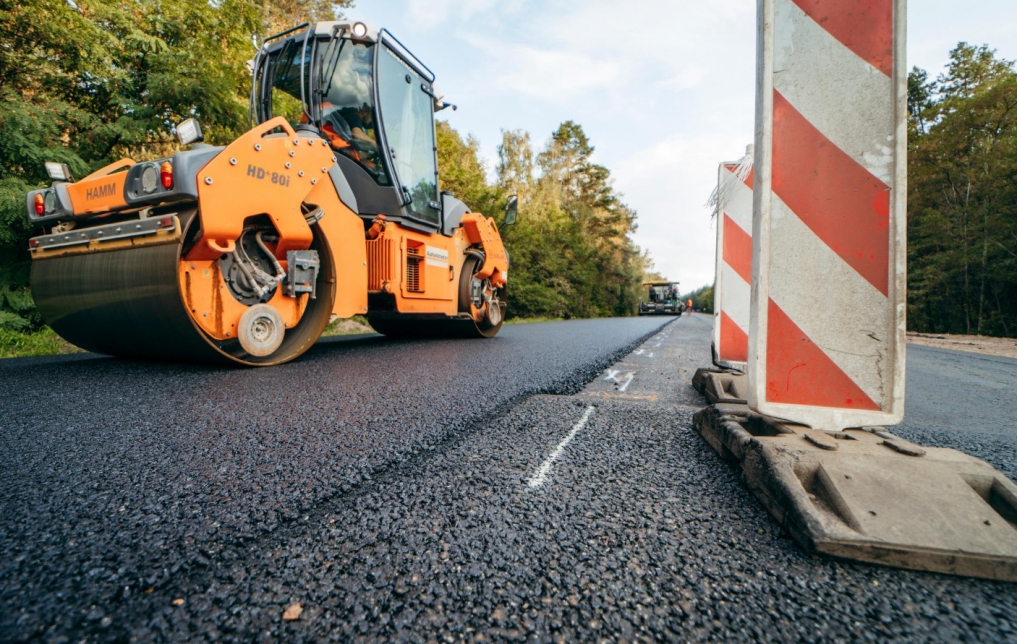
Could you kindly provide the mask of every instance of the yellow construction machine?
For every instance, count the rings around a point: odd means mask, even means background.
[[[311,347],[332,319],[364,314],[376,330],[390,336],[452,335],[491,338],[499,331],[506,312],[505,291],[509,261],[494,219],[476,213],[438,186],[434,113],[449,106],[435,87],[433,73],[386,29],[376,30],[358,21],[304,24],[265,40],[250,65],[253,75],[250,102],[252,129],[224,148],[203,144],[199,123],[190,118],[176,128],[182,144],[192,147],[169,158],[146,162],[122,159],[74,183],[66,166],[46,164],[54,184],[26,195],[27,215],[39,234],[31,239],[33,295],[46,322],[66,340],[87,350],[122,356],[266,366],[289,361]],[[516,210],[512,198],[503,224],[514,223]]]

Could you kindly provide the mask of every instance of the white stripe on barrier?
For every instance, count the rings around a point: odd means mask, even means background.
[[[788,209],[777,196],[773,195],[770,229],[773,242],[770,253],[770,272],[782,278],[770,280],[770,297],[835,364],[851,376],[858,386],[878,405],[884,398],[881,372],[886,362],[887,344],[883,335],[886,298],[847,264]]]
[[[747,235],[751,235],[752,227],[752,189],[742,181],[738,180],[733,173],[725,169],[724,171],[730,178],[726,190],[725,199],[721,204],[724,210],[720,215],[727,214]]]
[[[724,306],[723,311],[747,334],[749,329],[750,319],[751,286],[742,279],[738,273],[724,262],[721,269],[723,286],[725,290],[723,297]]]
[[[829,33],[808,16],[791,0],[774,0],[775,22],[785,21],[788,27],[774,36],[774,86],[803,116],[836,145],[875,176],[889,185],[893,166],[893,142],[887,140],[887,132],[892,132],[893,80],[842,45]],[[817,82],[816,79],[834,79],[850,77],[852,82]],[[809,50],[809,56],[794,55],[795,48]]]

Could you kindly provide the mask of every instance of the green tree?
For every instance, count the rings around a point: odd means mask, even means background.
[[[712,314],[714,310],[714,285],[705,285],[682,296],[682,301],[693,300],[693,309]]]
[[[299,19],[330,18],[352,1],[245,0],[0,0],[0,259],[0,324],[22,328],[39,324],[28,290],[27,225],[24,212],[26,191],[46,184],[44,161],[66,162],[78,178],[125,155],[140,160],[170,155],[177,149],[171,136],[172,125],[192,115],[200,119],[208,142],[225,144],[246,130],[250,75],[245,63],[254,55],[252,36]]]
[[[913,70],[909,79],[909,251],[909,327],[914,330],[1013,336],[1017,331],[1017,127],[1017,74],[1011,61],[998,59],[992,49],[960,43],[952,52],[947,71],[930,83],[924,70]]]
[[[437,121],[437,142],[439,163],[441,190],[451,192],[474,212],[480,212],[490,216],[504,209],[504,199],[500,190],[488,184],[487,171],[479,155],[479,141],[471,135],[464,140],[460,134],[445,121]]]
[[[505,132],[499,149],[498,184],[505,193],[518,194],[520,199],[520,224],[504,232],[512,257],[513,286],[510,290],[511,309],[522,315],[534,315],[566,318],[633,314],[637,306],[645,264],[643,256],[628,235],[635,230],[636,213],[626,206],[612,186],[609,169],[591,162],[594,148],[580,125],[567,120],[556,130],[543,150],[535,155],[528,133],[522,132]]]

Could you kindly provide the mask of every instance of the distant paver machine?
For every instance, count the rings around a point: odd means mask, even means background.
[[[651,280],[643,283],[644,293],[639,305],[639,315],[680,315],[686,309],[685,304],[681,302],[679,293],[680,283],[666,280]]]

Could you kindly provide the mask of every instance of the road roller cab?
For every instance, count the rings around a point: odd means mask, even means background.
[[[63,337],[86,349],[117,355],[269,365],[295,358],[318,338],[331,319],[361,314],[381,333],[396,336],[449,335],[494,337],[504,320],[508,259],[495,223],[438,188],[434,111],[448,107],[434,88],[434,74],[385,30],[372,30],[362,23],[330,22],[297,27],[265,41],[252,62],[251,130],[223,148],[202,144],[200,126],[191,119],[177,127],[182,143],[196,145],[169,158],[137,163],[124,158],[74,183],[65,167],[49,164],[54,185],[27,195],[28,218],[41,233],[31,239],[33,294],[45,320]]]

